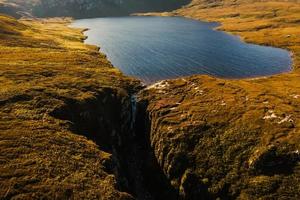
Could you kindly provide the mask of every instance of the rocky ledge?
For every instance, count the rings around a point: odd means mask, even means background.
[[[265,79],[242,81],[222,80],[204,76],[194,76],[176,80],[163,81],[149,87],[139,94],[139,107],[147,124],[144,129],[147,133],[157,161],[165,174],[182,199],[256,199],[260,198],[275,199],[286,198],[297,199],[299,195],[300,159],[299,114],[300,88],[296,86],[291,90],[282,91],[275,86],[265,86]]]
[[[123,164],[118,152],[123,144],[121,140],[130,134],[130,111],[131,103],[130,95],[140,87],[138,81],[124,76],[109,63],[104,55],[100,54],[97,47],[84,45],[82,31],[68,28],[69,21],[60,19],[42,20],[17,20],[0,14],[0,151],[0,199],[7,199],[126,199],[133,199],[126,182],[126,170],[119,171]]]

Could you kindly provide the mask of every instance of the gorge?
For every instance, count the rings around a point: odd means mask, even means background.
[[[86,29],[69,27],[73,20],[67,18],[25,18],[17,19],[1,14],[0,21],[0,199],[117,199],[124,200],[141,199],[209,199],[299,199],[300,162],[300,76],[299,72],[300,44],[299,30],[300,6],[298,1],[233,1],[229,0],[215,1],[193,0],[183,7],[163,13],[148,13],[143,15],[176,16],[219,22],[218,29],[238,35],[246,42],[260,45],[278,47],[274,49],[285,59],[290,50],[293,63],[287,60],[290,65],[279,66],[289,72],[250,79],[225,79],[204,75],[196,75],[159,81],[146,87],[138,80],[121,73],[96,46],[82,43],[87,38],[82,34]],[[69,2],[89,3],[76,1],[52,2],[56,11],[68,11]],[[28,4],[16,15],[33,14],[34,7]],[[39,1],[5,0],[4,4],[10,1],[10,6],[23,5],[18,3],[35,3]],[[269,57],[269,63],[273,63],[279,57]],[[219,32],[227,37],[241,41],[223,32]],[[139,52],[129,55],[134,58]],[[209,30],[209,36],[215,31]]]

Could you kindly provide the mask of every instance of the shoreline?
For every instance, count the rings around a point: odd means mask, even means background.
[[[149,86],[158,83],[162,81],[165,81],[177,79],[187,78],[191,76],[207,76],[218,79],[227,80],[252,80],[263,79],[275,76],[281,76],[279,75],[289,74],[294,72],[294,64],[295,66],[294,60],[295,58],[293,57],[294,53],[289,49],[276,46],[272,46],[264,44],[259,44],[251,42],[247,42],[243,37],[237,34],[234,34],[225,30],[221,30],[218,28],[222,27],[222,23],[217,21],[211,21],[203,19],[195,19],[191,17],[182,16],[178,15],[169,16],[161,15],[155,15],[151,15],[151,13],[145,13],[145,16],[141,13],[135,13],[127,17],[136,17],[140,16],[151,17],[178,17],[183,18],[210,23],[215,23],[217,24],[215,28],[213,28],[213,30],[222,32],[236,37],[242,42],[246,44],[248,44],[279,49],[287,51],[289,55],[291,60],[291,65],[288,67],[291,68],[278,73],[267,75],[256,76],[252,76],[241,78],[231,78],[221,77],[205,74],[194,74],[185,76],[181,76],[173,78],[169,78],[161,80],[156,81],[149,84],[138,78],[139,77],[131,76],[127,75],[118,68],[113,65],[109,59],[108,60],[112,65],[112,66],[120,71],[126,76],[130,77],[131,78],[137,79],[142,82],[143,85]],[[72,27],[72,23],[77,19],[72,19],[69,25],[71,28],[80,29],[85,38],[84,37],[83,43],[86,45],[91,45],[97,47],[99,52],[100,53],[107,57],[107,55],[103,52],[101,52],[101,46],[98,46],[93,44],[89,44],[85,42],[88,38],[88,36],[84,33],[90,30],[89,28],[82,28]]]
[[[241,35],[228,31],[220,29],[223,25],[222,22],[218,21],[214,21],[208,20],[204,18],[199,19],[187,16],[177,15],[168,15],[173,12],[171,12],[166,14],[165,13],[161,14],[162,13],[136,13],[131,16],[136,16],[155,17],[180,17],[193,20],[206,22],[209,23],[215,23],[219,24],[214,29],[214,30],[219,31],[238,37],[240,41],[245,42],[243,43],[255,45],[268,47],[280,49],[285,50],[288,52],[292,62],[291,66],[291,70],[287,71],[288,72],[283,72],[276,74],[264,76],[260,76],[263,77],[261,78],[274,76],[278,75],[282,75],[286,74],[293,73],[295,69],[295,62],[294,53],[291,49],[282,47],[265,44],[261,44],[253,42],[250,42],[244,39]],[[240,78],[242,79],[236,78],[238,79],[224,78],[217,77],[211,76],[214,78],[218,78],[226,80],[246,80],[249,78]],[[200,74],[194,74],[197,75],[202,75]],[[250,76],[249,79],[252,79]]]
[[[209,199],[257,199],[261,198],[276,199],[281,196],[293,199],[299,198],[300,156],[300,75],[295,68],[293,73],[250,80],[225,80],[202,75],[197,75],[171,80],[143,89],[137,80],[122,74],[95,46],[84,43],[84,34],[78,29],[67,27],[67,22],[36,21],[20,23],[12,19],[8,19],[8,31],[13,23],[13,31],[23,33],[18,35],[6,34],[7,40],[0,40],[1,81],[0,122],[3,162],[0,195],[6,198],[28,198],[33,197],[66,199],[99,198],[131,200],[138,195],[146,196],[150,194],[159,197],[167,192],[183,199],[196,199],[200,196]],[[149,184],[142,185],[141,177],[147,179]],[[138,91],[134,104],[131,94]],[[136,126],[132,129],[134,121]]]

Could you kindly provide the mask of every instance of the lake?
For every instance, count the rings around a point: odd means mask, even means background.
[[[115,67],[119,68],[124,74],[136,77],[148,84],[160,80],[173,78],[197,74],[205,74],[217,77],[230,79],[255,77],[271,75],[290,71],[292,64],[291,56],[288,51],[277,48],[248,44],[242,41],[237,37],[221,31],[213,30],[219,25],[216,23],[210,23],[178,17],[145,17],[134,16],[130,17],[123,17],[101,18],[75,20],[72,26],[82,28],[90,28],[85,34],[88,36],[86,43],[96,45],[101,47],[100,51],[105,54]]]

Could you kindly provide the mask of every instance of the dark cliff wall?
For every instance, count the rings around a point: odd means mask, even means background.
[[[151,0],[87,0],[67,0],[63,1],[57,0],[40,0],[40,2],[34,6],[33,13],[39,17],[52,16],[71,16],[75,18],[101,17],[106,16],[121,16],[128,15],[135,12],[163,11],[175,9],[180,7],[185,4],[189,3],[189,0]]]
[[[72,99],[65,99],[63,105],[56,108],[50,115],[69,124],[69,130],[76,134],[84,136],[98,145],[99,150],[107,152],[110,156],[102,160],[103,169],[109,174],[113,174],[116,179],[116,188],[121,191],[131,195],[138,200],[160,200],[169,199],[174,200],[178,199],[178,195],[163,172],[158,163],[150,143],[149,132],[149,120],[146,116],[146,104],[140,104],[136,105],[134,96],[130,95],[126,90],[119,88],[112,88],[108,87],[103,89],[94,96],[80,101]]]
[[[158,164],[180,199],[192,200],[227,199],[299,199],[299,192],[300,156],[296,130],[296,120],[300,118],[294,111],[299,110],[294,98],[282,99],[275,89],[272,95],[266,95],[265,90],[258,90],[264,81],[251,85],[246,81],[227,81],[204,76],[195,76],[181,79],[169,80],[159,82],[140,92],[138,96],[138,104],[144,105],[144,120],[149,125],[141,132],[146,134]]]

